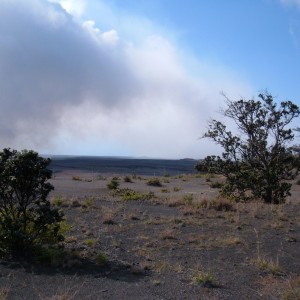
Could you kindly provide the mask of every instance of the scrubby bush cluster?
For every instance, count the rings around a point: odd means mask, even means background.
[[[160,182],[159,178],[155,177],[156,178],[152,178],[148,179],[147,184],[147,185],[152,186],[161,187],[162,185],[161,180]]]
[[[119,186],[120,184],[117,178],[113,178],[110,182],[107,183],[107,188],[111,190],[116,190]]]

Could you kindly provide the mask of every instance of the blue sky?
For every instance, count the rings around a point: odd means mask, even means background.
[[[31,148],[43,153],[60,154],[149,156],[175,158],[190,157],[199,158],[219,150],[210,142],[198,139],[204,132],[210,117],[220,117],[217,112],[224,103],[223,91],[230,99],[251,98],[267,88],[279,101],[288,99],[300,105],[300,0],[186,0],[1,0],[0,7],[0,121],[0,147]]]

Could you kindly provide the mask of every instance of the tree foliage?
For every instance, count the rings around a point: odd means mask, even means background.
[[[299,156],[293,149],[290,144],[294,139],[294,133],[293,129],[289,128],[293,119],[298,117],[300,113],[298,106],[289,101],[281,102],[279,105],[274,102],[272,95],[265,93],[259,95],[259,100],[244,100],[232,101],[226,98],[227,108],[222,112],[224,116],[234,121],[238,129],[237,134],[232,133],[225,124],[216,120],[210,120],[208,130],[203,137],[211,139],[223,148],[223,152],[221,156],[208,156],[197,164],[196,169],[200,171],[208,171],[214,173],[225,175],[226,181],[221,190],[224,195],[229,196],[238,201],[241,200],[247,201],[255,198],[263,199],[265,203],[281,203],[285,201],[286,196],[290,195],[291,184],[287,180],[293,179],[299,172],[300,165]]]
[[[50,160],[40,157],[37,152],[24,150],[20,152],[8,149],[4,149],[0,154],[0,250],[4,253],[16,256],[24,256],[30,253],[35,247],[47,244],[55,244],[61,239],[60,232],[60,223],[63,219],[63,215],[55,208],[51,207],[50,203],[47,197],[54,187],[47,181],[51,178],[52,172],[48,168]]]

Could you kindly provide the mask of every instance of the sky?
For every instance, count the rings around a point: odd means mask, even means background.
[[[256,98],[259,93],[266,90],[273,95],[278,102],[288,100],[300,105],[300,0],[107,0],[0,0],[0,148],[33,149],[43,154],[121,156],[167,158],[200,158],[221,151],[211,142],[200,138],[207,129],[207,122],[212,118],[223,118],[218,112],[224,105],[224,94],[232,100]]]

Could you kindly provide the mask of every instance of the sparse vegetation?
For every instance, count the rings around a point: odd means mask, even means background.
[[[183,201],[185,205],[192,205],[193,199],[193,194],[187,194],[183,196]]]
[[[128,183],[132,183],[133,182],[131,177],[127,175],[124,177],[124,182]]]
[[[148,178],[147,185],[151,186],[160,187],[162,186],[162,184],[158,178],[150,178],[149,180]]]
[[[108,263],[108,259],[106,255],[102,253],[98,253],[96,256],[96,263],[101,266],[103,266],[107,264]]]
[[[64,204],[63,197],[60,195],[56,195],[58,196],[55,196],[52,200],[53,205],[58,206],[62,206],[63,202]]]
[[[155,197],[154,193],[152,192],[146,193],[142,193],[126,188],[124,189],[123,189],[115,190],[117,191],[113,194],[116,196],[120,196],[123,201],[127,201],[144,200],[149,200]]]
[[[89,247],[91,247],[95,244],[95,240],[93,239],[87,239],[83,242]]]
[[[164,187],[157,189],[146,187],[147,177],[140,181],[136,180],[127,188],[118,188],[109,192],[106,188],[106,182],[86,183],[87,190],[83,190],[85,180],[79,185],[71,183],[73,196],[60,190],[52,195],[51,203],[64,210],[67,220],[72,223],[72,227],[67,223],[61,223],[60,234],[66,236],[63,247],[47,246],[37,251],[35,259],[41,269],[55,274],[47,277],[47,284],[38,281],[42,287],[55,285],[54,292],[47,293],[43,299],[55,299],[56,295],[64,295],[62,286],[78,286],[75,282],[69,283],[73,273],[78,283],[88,279],[89,284],[76,294],[79,299],[90,293],[88,286],[93,286],[96,293],[112,299],[119,297],[138,280],[137,297],[149,289],[161,293],[170,298],[174,296],[192,298],[196,295],[227,298],[235,294],[242,299],[247,298],[254,290],[261,299],[294,299],[299,293],[297,282],[298,244],[299,204],[266,205],[262,201],[237,203],[225,197],[218,196],[218,191],[210,188],[210,184],[220,178],[212,179],[210,183],[206,183],[206,176],[183,175],[189,182],[178,186],[181,180],[176,177],[167,178],[170,182]],[[1,282],[12,283],[17,294],[29,289],[25,286],[36,282],[35,266],[25,263],[29,271],[7,268],[5,264],[0,264]],[[18,273],[27,272],[23,283],[19,281]],[[260,234],[254,241],[253,224]],[[60,173],[52,182],[59,183]],[[112,178],[121,183],[124,177]],[[98,289],[99,275],[103,284]],[[112,289],[116,284],[122,292]],[[157,177],[162,183],[166,177]],[[168,292],[167,286],[172,286],[172,292]],[[244,277],[253,279],[245,283]],[[109,278],[119,278],[123,281],[113,280]],[[58,281],[56,273],[63,279]],[[30,290],[34,297],[38,295]],[[299,189],[295,182],[294,189]],[[97,294],[91,294],[92,299]],[[185,294],[180,293],[184,288]],[[180,187],[176,193],[176,187]],[[72,178],[67,179],[70,183]]]
[[[205,271],[199,270],[201,271],[196,271],[192,278],[195,283],[203,285],[205,287],[213,287],[216,285],[216,281],[215,276],[211,271]]]
[[[107,182],[107,188],[111,190],[116,190],[119,186],[120,184],[117,178],[113,178],[108,184]]]
[[[92,207],[94,203],[95,199],[95,197],[91,196],[86,198],[85,198],[84,202],[84,206],[88,207]]]
[[[276,260],[275,260],[259,255],[255,261],[256,266],[260,269],[265,271],[270,272],[274,275],[279,274],[282,272],[281,268],[278,261],[278,256]]]

